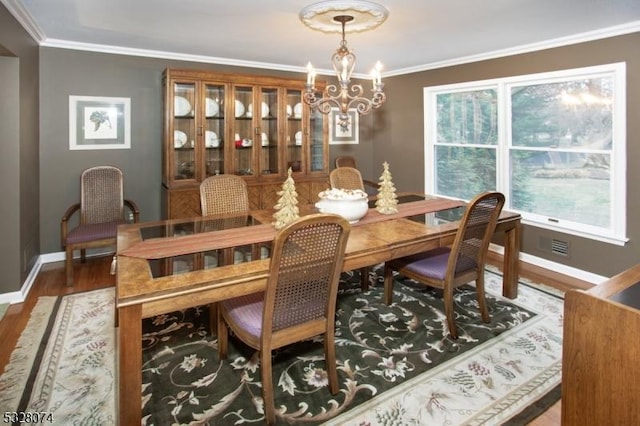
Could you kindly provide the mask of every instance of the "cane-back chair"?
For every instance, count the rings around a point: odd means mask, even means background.
[[[65,264],[67,286],[73,284],[73,254],[75,250],[80,250],[82,263],[86,258],[86,249],[115,246],[117,241],[117,225],[127,223],[125,215],[125,207],[131,211],[134,223],[139,221],[139,211],[137,205],[132,201],[124,198],[124,190],[123,175],[121,170],[112,166],[98,166],[84,170],[80,177],[80,202],[69,207],[61,219],[61,243],[66,255]],[[69,221],[76,212],[79,212],[79,224],[69,231]]]
[[[240,176],[224,174],[207,177],[200,185],[200,194],[202,215],[205,216],[224,213],[241,213],[248,212],[250,208],[247,186],[245,180]]]
[[[364,183],[360,171],[354,168],[347,166],[341,166],[331,171],[329,177],[330,184],[331,188],[343,189],[348,190],[353,190],[357,189],[365,191]],[[369,288],[369,277],[370,267],[364,267],[360,269],[361,283],[361,289],[366,292]],[[341,159],[345,157],[337,157]]]
[[[356,161],[354,157],[350,156],[339,156],[334,159],[336,169],[337,168],[340,167],[346,167],[357,168],[356,165]]]
[[[329,388],[332,394],[337,394],[339,385],[337,375],[334,336],[336,300],[341,269],[350,226],[344,218],[331,214],[315,214],[302,217],[279,230],[273,242],[266,292],[234,298],[220,302],[218,322],[218,349],[221,360],[226,358],[228,346],[228,327],[234,332],[235,336],[259,352],[265,415],[267,424],[274,424],[276,415],[275,411],[271,354],[272,350],[319,335],[324,335],[325,363],[329,380]]]
[[[433,249],[422,253],[393,260],[385,263],[384,272],[384,298],[386,304],[391,304],[394,284],[393,271],[397,271],[402,275],[432,287],[443,289],[443,297],[449,332],[452,338],[457,339],[458,335],[454,317],[454,307],[453,292],[455,288],[475,280],[476,293],[482,319],[487,324],[490,320],[484,294],[484,271],[486,256],[490,242],[495,230],[497,220],[505,201],[504,195],[498,192],[486,192],[478,195],[468,204],[452,246]]]
[[[335,158],[334,164],[336,168],[349,167],[354,169],[358,169],[355,158],[351,156],[339,156]],[[369,194],[367,195],[377,195],[378,187],[379,187],[378,183],[365,179],[361,178],[363,185],[363,190]]]
[[[364,183],[360,171],[352,167],[340,167],[331,171],[329,177],[330,184],[332,188],[352,190],[358,189],[364,191],[365,191]]]
[[[249,199],[247,185],[244,179],[239,176],[226,174],[207,177],[200,185],[201,212],[203,216],[207,216],[225,214],[233,214],[248,213],[250,209]],[[244,259],[249,255],[245,251],[240,249],[229,248],[222,251],[222,256],[217,263],[220,265],[226,265],[234,263],[236,257]],[[259,258],[259,245],[254,245],[251,249],[251,255],[253,259]]]

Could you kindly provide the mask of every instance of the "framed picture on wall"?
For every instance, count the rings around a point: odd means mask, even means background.
[[[358,144],[359,142],[358,136],[359,130],[359,124],[358,120],[359,116],[355,108],[348,111],[349,119],[347,123],[341,123],[340,116],[339,118],[340,113],[338,108],[332,108],[332,109],[329,115],[329,127],[330,131],[329,144],[335,145],[338,144]]]
[[[131,130],[130,115],[130,98],[82,96],[70,95],[69,100],[69,150],[78,150],[121,149],[130,149],[131,140],[130,136]]]

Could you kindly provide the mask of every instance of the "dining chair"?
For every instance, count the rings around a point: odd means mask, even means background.
[[[360,171],[354,168],[347,166],[343,166],[335,169],[330,172],[329,179],[331,188],[351,190],[357,189],[365,191],[365,187]],[[368,291],[369,287],[369,275],[370,267],[360,268],[361,282],[361,287],[362,291]]]
[[[358,189],[364,191],[365,189],[363,180],[360,171],[352,167],[340,167],[330,171],[329,178],[330,186],[333,188],[352,190]]]
[[[227,174],[221,174],[208,177],[201,182],[200,187],[201,210],[203,216],[225,213],[239,213],[248,212],[250,208],[247,185],[244,179],[239,176]]]
[[[69,286],[73,285],[73,255],[75,250],[80,250],[82,264],[86,259],[86,249],[115,246],[117,242],[117,226],[128,222],[125,216],[125,207],[132,212],[134,222],[139,222],[139,209],[133,201],[124,198],[124,192],[123,173],[119,168],[111,166],[99,166],[85,169],[80,175],[80,202],[70,206],[64,214],[61,220],[61,244],[65,252],[65,262],[66,282]],[[78,225],[70,229],[69,223],[71,218],[79,211]]]
[[[237,338],[249,346],[259,351],[262,388],[266,423],[273,424],[276,420],[271,356],[272,350],[320,335],[324,335],[324,352],[330,392],[335,395],[339,389],[336,366],[335,343],[335,314],[338,286],[350,225],[343,217],[331,214],[314,214],[300,218],[281,229],[274,238],[266,289],[263,293],[251,294],[220,302],[218,314],[218,348],[220,359],[226,359],[228,348],[228,329],[232,330]]]
[[[393,271],[427,285],[442,289],[446,316],[449,332],[452,338],[457,339],[458,335],[454,317],[453,289],[475,280],[476,293],[482,319],[487,324],[490,320],[484,294],[484,268],[489,245],[495,229],[497,220],[505,201],[504,194],[497,192],[485,192],[478,195],[468,204],[451,247],[442,247],[386,262],[384,269],[384,300],[387,305],[392,304],[394,277]]]
[[[354,157],[350,156],[339,156],[334,159],[336,169],[337,168],[340,167],[346,167],[357,168],[356,165],[356,161]]]
[[[356,161],[354,157],[350,156],[339,156],[335,158],[334,163],[336,168],[349,167],[354,169],[358,169]],[[376,195],[378,191],[379,184],[375,182],[365,179],[361,178],[363,183],[363,190],[370,195]]]
[[[229,174],[222,174],[208,177],[200,183],[200,189],[201,211],[202,216],[207,216],[219,214],[248,213],[250,209],[249,196],[246,182],[242,177]],[[236,253],[244,259],[246,255],[243,251],[230,248],[222,251],[221,265],[225,265],[234,263]],[[257,246],[252,248],[252,258],[257,259],[259,255]]]

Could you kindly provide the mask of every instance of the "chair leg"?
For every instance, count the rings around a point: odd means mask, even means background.
[[[271,350],[264,350],[260,351],[260,360],[261,378],[263,390],[263,399],[266,424],[270,425],[275,424],[275,407],[272,373]]]
[[[490,319],[486,302],[485,294],[484,289],[484,277],[482,272],[478,277],[476,281],[476,294],[481,314],[482,319],[485,323],[489,323]]]
[[[334,395],[338,393],[339,387],[337,372],[336,363],[335,340],[333,332],[330,331],[325,334],[325,360],[328,378],[330,392]]]
[[[73,250],[68,244],[65,250],[66,256],[65,260],[66,286],[73,286]]]
[[[392,304],[393,290],[394,281],[393,278],[393,270],[385,263],[384,270],[384,303],[388,305]]]
[[[213,335],[213,333],[217,333],[218,329],[218,325],[221,321],[219,318],[218,310],[219,310],[218,304],[217,302],[213,302],[209,304],[209,314],[210,318],[209,319],[210,331]]]
[[[86,261],[86,249],[81,249],[81,263],[85,263]]]
[[[370,268],[368,267],[364,267],[360,269],[361,281],[361,289],[364,293],[365,292],[369,290],[369,272]]]
[[[453,289],[453,287],[449,285],[445,285],[443,298],[444,300],[445,313],[450,334],[453,339],[457,339],[458,337],[457,330],[454,317]]]
[[[222,315],[221,309],[218,305],[215,313],[217,320],[217,331],[218,349],[219,359],[223,360],[227,358],[228,346],[228,329],[225,321]],[[212,311],[211,315],[215,314]]]

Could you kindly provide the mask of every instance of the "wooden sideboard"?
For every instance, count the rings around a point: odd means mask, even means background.
[[[565,297],[564,313],[563,365],[561,408],[562,412],[562,425],[640,425],[640,339],[638,333],[640,329],[640,263],[587,291],[576,290],[568,292]]]

